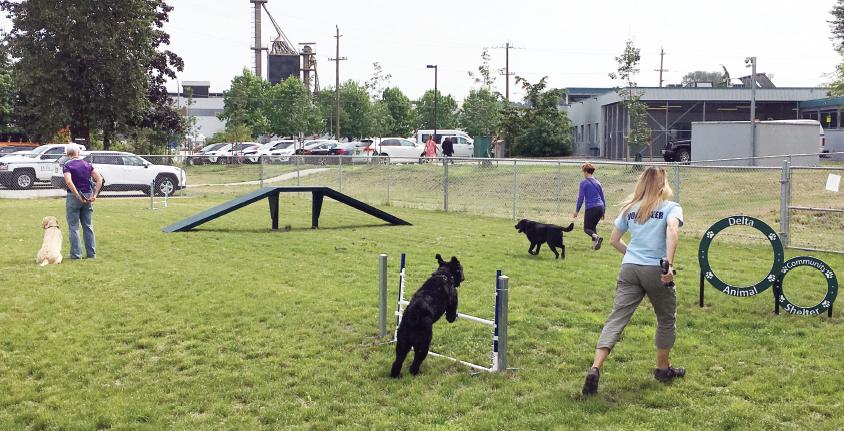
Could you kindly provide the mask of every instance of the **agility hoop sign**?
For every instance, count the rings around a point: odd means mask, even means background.
[[[699,263],[703,277],[714,287],[724,293],[732,296],[743,297],[755,296],[772,286],[777,280],[778,275],[783,267],[784,259],[784,248],[779,236],[770,226],[758,219],[747,216],[731,216],[718,221],[708,229],[699,245]],[[773,263],[768,273],[762,280],[751,286],[742,287],[730,285],[719,278],[712,269],[709,260],[709,249],[715,236],[725,229],[734,226],[744,226],[753,228],[761,232],[769,242],[773,250]]]
[[[824,262],[814,257],[806,256],[799,256],[790,259],[783,264],[775,290],[775,295],[777,303],[787,312],[792,314],[807,315],[818,315],[830,308],[836,299],[838,285],[836,276],[833,270]],[[809,307],[803,307],[791,303],[785,295],[782,289],[784,279],[790,270],[802,266],[807,266],[817,269],[823,275],[827,282],[827,292],[824,298],[816,305]]]

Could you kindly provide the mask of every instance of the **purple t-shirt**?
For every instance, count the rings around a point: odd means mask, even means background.
[[[606,203],[603,192],[601,183],[593,177],[581,180],[576,208],[578,213],[585,200],[585,204],[586,209],[597,207],[601,207],[606,208]]]
[[[74,159],[65,163],[63,167],[63,173],[70,173],[72,182],[80,194],[88,194],[92,193],[91,184],[91,174],[94,168],[89,162],[81,159]]]

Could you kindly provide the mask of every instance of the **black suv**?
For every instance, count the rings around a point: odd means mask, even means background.
[[[677,162],[686,163],[691,160],[691,140],[671,140],[670,139],[662,151],[663,157],[666,162]]]

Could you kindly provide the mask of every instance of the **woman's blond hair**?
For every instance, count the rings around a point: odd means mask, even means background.
[[[661,167],[649,167],[640,175],[634,191],[622,204],[622,217],[633,207],[638,204],[639,206],[636,216],[636,221],[640,224],[644,224],[648,219],[653,211],[657,210],[662,201],[670,199],[673,195],[673,191],[667,179],[667,175],[665,169]]]

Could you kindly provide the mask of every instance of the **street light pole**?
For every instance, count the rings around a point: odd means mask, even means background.
[[[434,125],[433,123],[434,129],[433,138],[436,143],[437,141],[437,105],[439,96],[438,93],[438,65],[427,65],[427,68],[433,68],[435,73],[434,100]]]
[[[750,119],[751,123],[751,167],[756,165],[757,148],[756,141],[756,61],[756,56],[753,57],[747,57],[745,60],[746,65],[751,68],[751,77],[750,81],[751,91]]]

